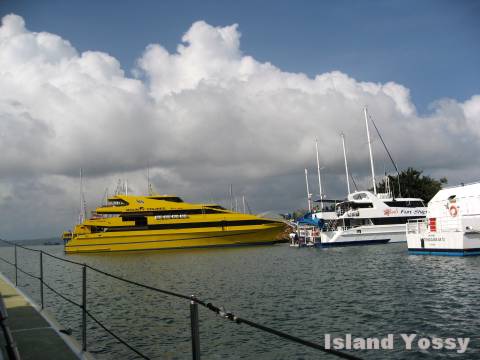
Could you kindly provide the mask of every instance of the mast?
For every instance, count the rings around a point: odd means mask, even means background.
[[[346,154],[345,137],[343,131],[341,134],[343,149],[344,157],[345,169],[346,173],[347,189],[349,195],[350,193],[350,189],[349,176],[347,158]]]
[[[306,185],[307,195],[307,199],[309,211],[310,213],[312,209],[311,206],[311,195],[309,191],[308,176],[308,171],[305,167],[305,173]]]
[[[86,217],[86,205],[84,193],[83,188],[83,170],[84,169],[80,168],[80,207],[79,220],[78,218],[79,224],[81,224],[85,221]]]
[[[151,191],[150,178],[149,168],[149,164],[147,161],[147,195],[151,196],[152,195]]]
[[[368,144],[369,147],[370,161],[372,175],[373,189],[375,195],[377,194],[376,187],[375,179],[374,166],[372,151],[371,142],[368,124],[368,119],[367,108],[365,105],[364,110],[365,120],[367,136]]]
[[[246,213],[246,206],[245,199],[245,195],[242,195],[243,212],[244,213]]]
[[[318,145],[318,141],[316,137],[315,140],[316,153],[317,169],[319,186],[320,206],[321,210],[323,211],[323,199],[322,188],[321,177],[319,161]]]

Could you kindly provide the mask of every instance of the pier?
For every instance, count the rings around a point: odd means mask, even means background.
[[[81,358],[88,359],[88,356],[82,356],[74,349],[78,348],[74,339],[67,335],[59,332],[60,328],[46,310],[42,311],[35,306],[25,295],[14,287],[7,278],[0,274],[0,292],[1,296],[0,303],[2,327],[3,333],[0,337],[0,341],[3,358],[8,359],[23,359],[48,360],[52,359],[63,360],[73,360]],[[9,335],[9,340],[7,337],[7,332]]]

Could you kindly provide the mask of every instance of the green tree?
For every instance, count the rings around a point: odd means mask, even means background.
[[[390,188],[395,197],[405,197],[420,198],[427,202],[429,202],[434,195],[447,183],[447,179],[443,177],[438,180],[426,175],[422,175],[423,171],[414,169],[410,167],[408,169],[401,171],[399,176],[393,176],[389,175]],[[377,186],[377,192],[386,192],[386,181],[384,178]],[[400,177],[400,190],[398,183]]]

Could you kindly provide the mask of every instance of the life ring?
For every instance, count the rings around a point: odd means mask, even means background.
[[[451,205],[449,209],[449,212],[452,217],[456,217],[458,213],[458,210],[456,206],[455,205]]]

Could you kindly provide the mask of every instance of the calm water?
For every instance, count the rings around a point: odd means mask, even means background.
[[[356,355],[366,359],[416,359],[439,358],[471,359],[480,358],[478,332],[480,328],[480,257],[464,258],[408,256],[405,244],[401,244],[325,249],[292,249],[286,244],[273,246],[202,250],[168,251],[130,254],[70,255],[68,259],[86,263],[112,273],[146,284],[198,297],[233,312],[237,315],[322,344],[326,333],[339,336],[347,333],[363,337],[381,337],[395,333],[394,350],[378,350],[356,351]],[[191,351],[188,302],[155,293],[88,271],[88,306],[92,313],[118,334],[150,357],[160,359],[191,359]],[[202,359],[336,359],[254,329],[225,320],[200,306],[200,326]],[[44,261],[46,282],[74,300],[81,303],[81,268],[45,256]],[[473,337],[466,354],[458,354],[454,351],[420,351],[416,346],[409,352],[404,351],[400,333],[416,333],[420,336],[457,337]],[[89,349],[100,359],[137,358],[132,354],[89,320]],[[73,335],[80,339],[80,311],[47,290],[46,295],[47,305],[62,325],[73,330]],[[38,275],[38,254],[19,249],[19,264]],[[38,283],[24,275],[19,275],[19,284],[34,300],[39,301]],[[63,257],[63,246],[46,246],[37,248]],[[12,248],[0,248],[0,256],[13,259]],[[1,261],[0,270],[13,279],[13,270]]]

